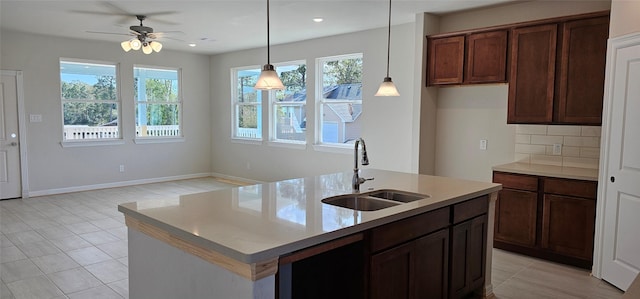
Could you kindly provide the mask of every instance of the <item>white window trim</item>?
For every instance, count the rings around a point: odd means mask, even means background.
[[[315,100],[315,138],[313,146],[314,150],[318,151],[336,153],[347,153],[352,150],[353,144],[326,143],[322,142],[322,124],[323,120],[322,116],[323,112],[323,105],[325,102],[322,96],[323,90],[323,69],[322,64],[326,61],[355,58],[364,58],[364,53],[353,53],[347,54],[316,58],[316,71],[315,78],[316,76]],[[352,100],[347,102],[353,102]]]
[[[276,127],[275,120],[276,122],[275,107],[279,104],[276,104],[275,97],[275,91],[268,91],[268,96],[267,96],[269,103],[268,119],[269,145],[297,149],[306,149],[307,137],[305,133],[305,141],[278,139],[276,139]],[[276,70],[278,66],[282,66],[297,65],[306,64],[306,60],[298,60],[294,61],[284,62],[274,64]],[[305,109],[308,103],[307,99],[304,103]],[[308,72],[307,77],[308,79]]]
[[[264,136],[264,132],[261,132],[261,138],[257,138],[237,137],[237,108],[240,104],[236,103],[237,95],[237,74],[239,71],[255,69],[261,70],[262,67],[258,65],[249,66],[235,67],[230,69],[230,75],[231,105],[231,138],[232,142],[246,144],[259,145],[263,145]],[[264,94],[262,94],[261,101],[249,104],[246,103],[242,105],[253,105],[257,106],[260,105],[264,110]],[[259,124],[262,129],[261,131],[264,131],[264,127],[260,124]]]
[[[99,140],[93,139],[72,139],[68,140],[64,139],[64,104],[65,100],[63,100],[60,93],[60,100],[61,108],[60,110],[62,119],[61,128],[61,139],[60,143],[63,148],[74,147],[108,146],[113,145],[119,145],[124,144],[123,131],[122,125],[118,122],[118,138],[104,139]],[[115,102],[118,108],[118,120],[122,119],[122,104],[120,70],[120,63],[109,61],[83,59],[60,57],[58,63],[58,65],[63,62],[87,64],[111,65],[115,66],[116,96],[117,98]],[[60,71],[58,71],[58,82],[61,90],[62,81]],[[74,101],[66,101],[70,103]]]
[[[176,67],[169,67],[157,66],[134,64],[132,71],[134,74],[134,82],[135,80],[135,68],[154,69],[176,71],[178,80],[178,97],[179,101],[175,102],[167,102],[145,101],[150,104],[173,104],[177,103],[179,107],[179,111],[178,116],[179,120],[178,127],[180,134],[179,136],[138,136],[135,132],[137,125],[135,118],[135,110],[140,102],[134,98],[133,102],[134,112],[134,143],[139,144],[161,143],[184,142],[183,112],[184,108],[183,93],[183,83],[182,68]]]

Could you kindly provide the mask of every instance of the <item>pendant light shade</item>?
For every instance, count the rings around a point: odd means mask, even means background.
[[[270,64],[265,64],[263,68],[257,82],[254,88],[258,90],[280,90],[285,88],[282,82],[274,68],[274,66]]]
[[[153,50],[154,51],[159,53],[162,48],[162,44],[160,42],[154,41],[149,42],[150,45]]]
[[[395,85],[390,77],[385,77],[383,81],[380,85],[378,90],[375,96],[398,96],[400,95]]]
[[[254,88],[254,89],[259,90],[280,90],[284,89],[284,86],[276,71],[275,70],[274,66],[270,64],[270,30],[269,26],[270,22],[269,9],[269,0],[267,0],[267,64],[264,65],[260,75]]]
[[[388,30],[387,53],[386,77],[383,80],[375,96],[399,96],[399,93],[389,74],[390,49],[391,22],[391,0],[389,0],[389,15]]]

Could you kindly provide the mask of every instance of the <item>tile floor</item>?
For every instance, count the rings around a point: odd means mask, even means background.
[[[30,198],[0,201],[0,299],[36,298],[40,299],[55,298],[128,298],[127,233],[124,218],[117,208],[120,203],[158,198],[169,198],[184,194],[227,188],[236,185],[211,178],[195,179]],[[496,297],[501,299],[514,298],[621,298],[622,292],[603,281],[591,277],[587,271],[498,250],[494,250],[492,281]]]

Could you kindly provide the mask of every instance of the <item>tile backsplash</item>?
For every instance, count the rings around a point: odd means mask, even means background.
[[[553,125],[516,125],[515,152],[515,159],[519,162],[550,165],[597,169],[599,165],[600,142],[601,130],[601,126],[575,126]],[[553,154],[554,144],[561,144],[561,154]]]

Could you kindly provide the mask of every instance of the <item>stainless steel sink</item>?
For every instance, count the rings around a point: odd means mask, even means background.
[[[346,194],[322,199],[322,202],[328,204],[360,211],[373,211],[382,209],[394,206],[401,204],[396,202],[373,197],[368,196],[364,194]]]
[[[401,191],[393,190],[379,190],[368,193],[368,196],[389,200],[406,203],[430,197],[427,195],[419,194]]]
[[[340,195],[327,198],[320,200],[324,203],[360,211],[373,211],[382,209],[421,199],[427,198],[430,196],[394,190],[379,190],[365,193]]]

